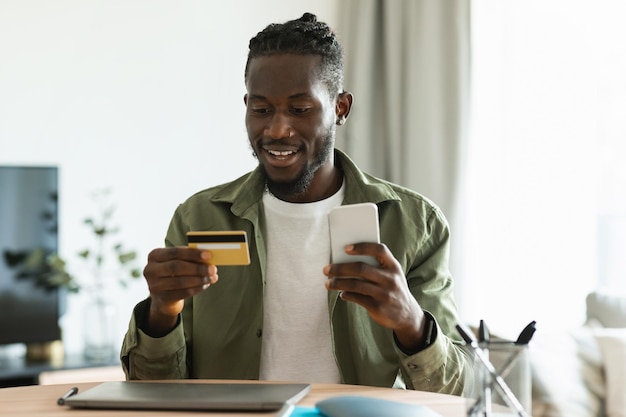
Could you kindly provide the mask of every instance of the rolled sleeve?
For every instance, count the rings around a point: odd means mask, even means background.
[[[463,390],[463,379],[462,374],[467,362],[463,351],[448,338],[442,336],[442,332],[435,319],[434,339],[429,346],[417,353],[408,355],[396,347],[400,359],[402,371],[411,388],[417,390],[446,392],[447,393],[460,395]]]
[[[128,380],[180,379],[188,378],[186,362],[186,346],[182,319],[172,331],[163,337],[155,338],[148,335],[140,329],[139,324],[149,304],[149,300],[144,300],[135,307],[122,347],[120,355],[124,371]]]

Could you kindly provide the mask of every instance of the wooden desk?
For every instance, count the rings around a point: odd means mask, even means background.
[[[119,410],[111,411],[75,409],[57,405],[57,399],[74,386],[78,387],[80,392],[85,391],[99,383],[78,383],[74,384],[43,385],[7,388],[0,389],[0,408],[2,415],[28,417],[35,416],[58,417],[79,417],[112,415],[114,413],[118,417],[153,416],[157,415],[162,416],[190,417],[198,415],[198,412],[170,411],[164,411],[156,413],[152,411],[133,411]],[[338,384],[311,384],[311,392],[296,405],[303,406],[313,406],[316,402],[326,398],[342,395],[360,395],[381,398],[414,404],[420,404],[430,407],[445,417],[464,417],[465,405],[465,400],[461,397],[417,391],[402,390]],[[251,417],[251,413],[201,413],[214,416],[241,417]],[[184,382],[212,382],[205,380],[193,380]]]

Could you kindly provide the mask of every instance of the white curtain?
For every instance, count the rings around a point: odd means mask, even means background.
[[[441,207],[451,224],[453,236],[452,270],[455,270],[455,243],[460,232],[460,225],[457,221],[463,186],[461,181],[468,128],[470,46],[469,29],[469,0],[341,0],[340,5],[338,31],[344,45],[346,73],[344,87],[355,95],[355,102],[348,123],[338,131],[337,147],[346,150],[363,169],[375,175],[408,187],[422,193]]]
[[[584,321],[584,296],[599,283],[623,289],[624,251],[626,216],[624,153],[624,111],[626,100],[623,15],[625,6],[621,0],[600,1],[593,9],[585,1],[445,0],[341,0],[337,28],[346,52],[346,88],[355,93],[355,104],[349,122],[339,130],[337,146],[346,149],[365,170],[423,193],[440,206],[450,221],[452,233],[451,263],[462,320],[473,324],[484,318],[499,335],[514,337],[533,318],[543,328],[572,326]]]

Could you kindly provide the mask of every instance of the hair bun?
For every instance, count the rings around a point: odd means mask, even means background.
[[[317,16],[311,13],[307,12],[305,12],[299,20],[303,22],[317,23]]]

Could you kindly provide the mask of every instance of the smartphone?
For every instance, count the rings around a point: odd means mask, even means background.
[[[361,255],[350,255],[346,253],[344,249],[346,245],[364,242],[380,243],[378,215],[378,209],[376,204],[372,203],[357,203],[359,204],[344,205],[333,208],[329,213],[329,222],[331,249],[331,263],[364,262],[376,266],[380,265],[374,257]]]
[[[187,233],[188,247],[210,250],[211,254],[210,264],[219,266],[234,265],[250,265],[250,258],[246,231],[236,230],[234,231],[191,231]]]

